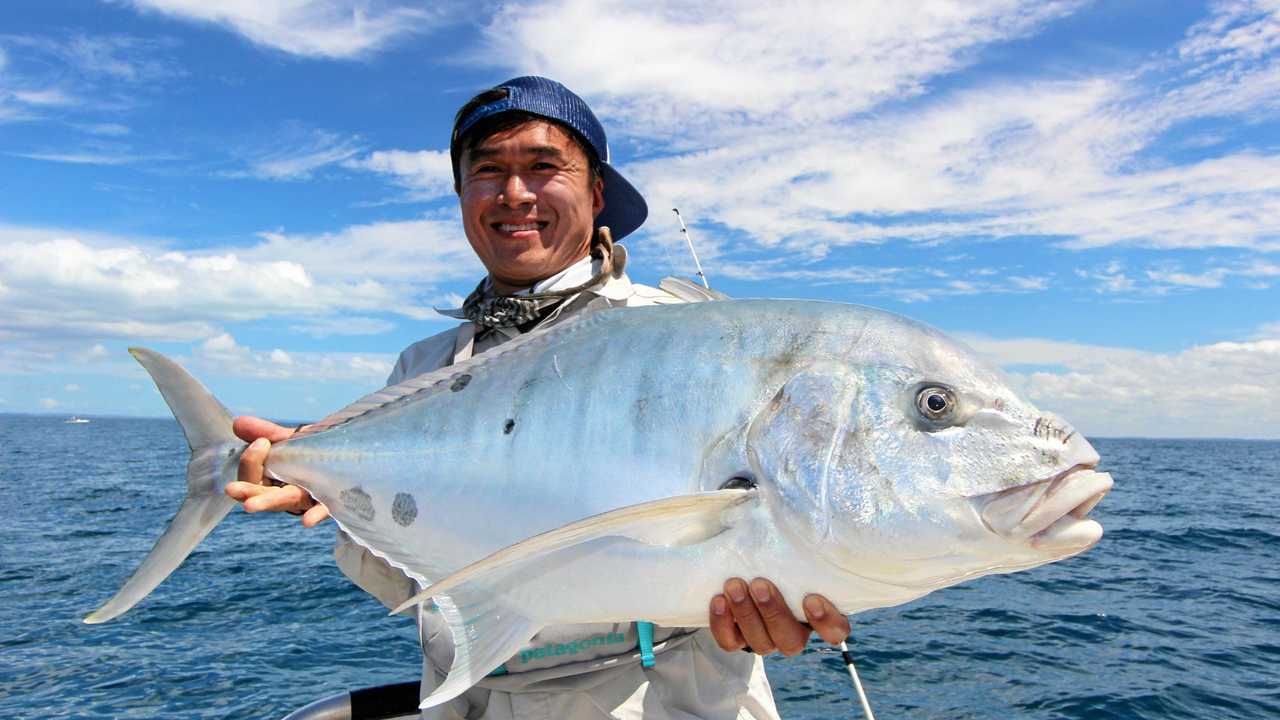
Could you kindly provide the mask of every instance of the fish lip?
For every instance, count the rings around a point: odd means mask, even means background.
[[[1113,483],[1110,474],[1096,472],[1096,463],[1079,463],[1051,477],[975,498],[979,506],[979,516],[986,529],[996,535],[1009,540],[1030,542],[1034,547],[1056,545],[1056,541],[1084,543],[1086,547],[1096,542],[1101,535],[1101,527],[1086,516],[1111,489]]]

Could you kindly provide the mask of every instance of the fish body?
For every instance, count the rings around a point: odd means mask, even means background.
[[[1080,435],[1012,392],[999,372],[935,330],[884,311],[834,303],[759,300],[710,302],[590,313],[370,396],[271,448],[266,471],[311,493],[355,541],[404,571],[427,588],[415,601],[433,598],[453,630],[456,657],[448,678],[423,706],[445,702],[503,663],[545,625],[646,619],[667,626],[706,625],[708,601],[730,576],[770,577],[796,612],[805,593],[823,593],[847,614],[900,603],[972,577],[1027,568],[1076,554],[1097,542],[1102,528],[1084,516],[1110,487],[1110,476],[1092,471],[1099,457]],[[126,588],[89,620],[98,622],[125,611],[158,583],[224,511],[219,486],[232,478],[242,444],[216,431],[225,413],[191,411],[199,395],[182,369],[153,354],[139,353],[192,440],[193,460],[187,479],[202,500],[184,508],[168,532],[182,537],[156,544],[164,563],[144,564]]]

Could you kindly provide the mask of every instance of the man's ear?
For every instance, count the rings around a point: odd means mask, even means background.
[[[603,194],[604,184],[603,178],[597,176],[592,184],[593,212],[593,218],[598,216],[605,207],[605,202]]]

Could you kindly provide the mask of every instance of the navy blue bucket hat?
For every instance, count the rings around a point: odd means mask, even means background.
[[[599,161],[603,180],[605,207],[595,220],[595,227],[608,226],[615,240],[621,239],[641,226],[647,217],[647,204],[641,195],[609,162],[607,138],[604,129],[585,101],[558,82],[539,76],[522,76],[505,81],[494,88],[506,90],[505,96],[473,108],[464,116],[457,118],[451,138],[451,151],[456,179],[460,154],[459,142],[476,123],[488,117],[511,111],[521,111],[553,121],[574,131],[594,152]]]

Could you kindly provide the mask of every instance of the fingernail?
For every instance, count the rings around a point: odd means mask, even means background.
[[[763,604],[771,601],[771,592],[767,583],[762,580],[757,579],[751,583],[751,590],[757,604]]]
[[[729,597],[736,603],[740,603],[746,600],[746,593],[741,582],[740,581],[736,581],[729,584],[727,589]]]
[[[826,616],[824,604],[814,596],[805,597],[804,604],[805,610],[811,620],[820,620]]]
[[[726,613],[726,603],[723,597],[717,595],[712,602],[712,612],[716,615],[721,616]]]

